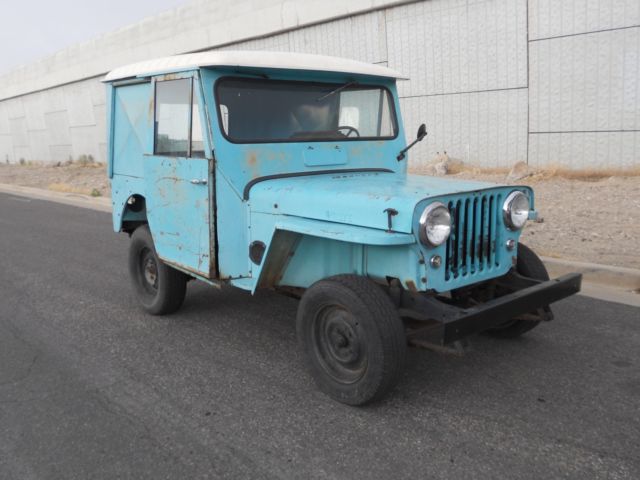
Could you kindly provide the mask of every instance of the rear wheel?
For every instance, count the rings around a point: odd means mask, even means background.
[[[539,257],[529,248],[525,244],[518,243],[516,271],[521,275],[538,280],[546,281],[550,278],[545,266]],[[515,338],[531,330],[540,324],[540,321],[526,320],[509,320],[503,324],[486,331],[487,334],[497,337],[504,338]],[[549,305],[542,308],[549,310]]]
[[[186,284],[189,277],[183,273],[170,267],[162,262],[157,255],[149,229],[146,224],[137,228],[132,235],[129,253],[129,269],[135,293],[145,310],[149,313],[155,315],[160,315],[172,313],[178,310],[184,301],[186,290]]]
[[[381,398],[398,380],[403,367],[406,351],[406,338],[403,324],[391,300],[381,288],[367,278],[353,275],[340,275],[317,282],[307,290],[300,301],[297,317],[297,332],[306,362],[317,385],[325,393],[337,401],[352,405],[361,405]]]

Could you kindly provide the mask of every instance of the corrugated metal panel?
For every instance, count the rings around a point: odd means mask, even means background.
[[[44,117],[44,105],[42,99],[44,92],[39,92],[23,97],[22,101],[28,129],[30,131],[42,130],[46,128]]]
[[[26,117],[21,117],[19,118],[11,118],[9,121],[10,131],[12,136],[14,147],[24,147],[29,145],[28,138],[28,133],[26,121]],[[26,159],[30,159],[30,157],[25,157]]]
[[[73,153],[71,145],[52,145],[49,147],[50,153],[50,157],[52,162],[63,162],[68,160],[73,157]]]
[[[28,137],[31,156],[27,160],[39,159],[37,160],[46,162],[50,161],[50,157],[47,139],[48,135],[47,130],[44,129],[40,130],[29,130]]]
[[[0,135],[4,136],[0,153],[0,161],[6,161],[7,157],[14,163],[20,159],[45,162],[67,160],[72,153],[72,145],[77,144],[80,153],[91,154],[97,159],[101,154],[100,144],[105,144],[106,135],[105,114],[106,116],[104,86],[96,80],[89,80],[70,85],[40,92],[6,101],[0,103]],[[70,132],[70,121],[76,126],[83,126],[82,134],[76,133],[72,139]]]
[[[82,155],[91,155],[97,162],[99,154],[98,144],[99,142],[97,128],[93,125],[91,126],[70,127],[70,133],[71,141],[74,157],[76,158]]]
[[[93,115],[93,104],[92,100],[91,89],[85,82],[63,86],[66,103],[66,109],[68,113],[70,125],[75,127],[80,126],[84,126],[95,125],[95,119]]]
[[[289,33],[285,33],[264,38],[238,43],[220,48],[215,50],[258,50],[281,51],[290,51],[289,37]]]
[[[640,1],[634,0],[529,0],[529,39],[536,39],[554,37],[564,35],[571,35],[602,30],[613,29],[640,25]]]
[[[640,124],[640,28],[633,28],[532,42],[530,48],[530,65],[531,73],[530,96],[531,120],[530,128],[532,132],[553,132],[611,130],[640,130]]]
[[[238,43],[221,48],[221,50],[255,50],[288,51],[302,53],[322,54],[354,59],[371,63],[381,63],[386,61],[386,46],[385,15],[382,11],[347,18],[300,29],[269,37]]]
[[[15,162],[13,149],[12,136],[5,134],[0,134],[0,162],[4,163],[8,162],[13,163]]]
[[[24,160],[27,161],[31,159],[32,157],[30,148],[27,146],[23,146],[15,145],[14,143],[14,157],[16,161],[20,161]]]
[[[291,51],[308,53],[332,55],[354,59],[371,63],[379,63],[387,60],[386,41],[385,12],[375,12],[368,14],[360,15],[293,31],[289,33]]]
[[[425,140],[412,149],[409,156],[411,165],[418,166],[428,163],[436,157],[437,153],[446,151],[449,156],[470,163],[487,167],[507,167],[520,160],[526,160],[527,112],[527,89],[518,89],[475,93],[402,99],[401,104],[409,139],[413,138],[419,124],[423,122],[427,124],[428,135]]]
[[[589,169],[616,168],[621,169],[639,166],[638,152],[640,148],[640,132],[598,132],[574,133],[540,134],[530,134],[529,164],[535,168],[542,167],[555,167],[559,166],[575,169]]]
[[[48,144],[50,147],[57,146],[71,146],[71,140],[69,128],[69,119],[66,111],[60,111],[58,112],[51,112],[46,114],[45,116],[48,134]]]
[[[4,102],[0,102],[0,135],[10,135],[9,119],[8,110],[6,105]]]
[[[16,98],[8,100],[3,102],[6,108],[8,118],[11,119],[21,118],[25,117],[25,114],[23,104],[23,100],[21,96],[20,98]]]
[[[415,3],[387,10],[387,37],[389,53],[389,66],[411,77],[411,81],[400,83],[401,96],[414,96],[523,87],[527,85],[526,0],[482,1],[441,0]]]

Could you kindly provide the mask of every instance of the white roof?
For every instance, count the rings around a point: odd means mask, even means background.
[[[245,67],[273,69],[285,69],[347,73],[358,74],[401,79],[405,78],[399,72],[383,66],[337,57],[307,54],[278,52],[250,51],[212,51],[207,52],[178,55],[145,61],[117,68],[110,72],[103,80],[107,82],[121,79],[187,70],[202,67]]]

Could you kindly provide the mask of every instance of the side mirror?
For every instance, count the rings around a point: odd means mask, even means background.
[[[417,133],[417,138],[410,144],[400,151],[397,157],[397,161],[403,160],[407,151],[412,147],[419,142],[423,140],[423,138],[427,135],[426,126],[423,122],[420,126]]]
[[[418,140],[422,140],[422,139],[427,133],[426,129],[426,125],[424,123],[420,125],[418,130],[417,133],[417,138]]]

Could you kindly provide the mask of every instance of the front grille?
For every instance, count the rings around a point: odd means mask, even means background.
[[[500,196],[493,193],[487,193],[468,198],[449,202],[448,207],[451,213],[452,230],[446,246],[446,261],[445,280],[449,281],[481,273],[499,266],[499,260],[496,247],[498,238],[498,216],[500,212]]]

